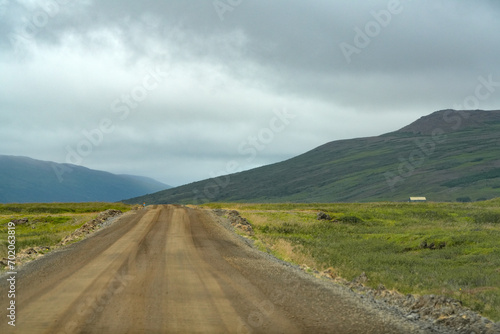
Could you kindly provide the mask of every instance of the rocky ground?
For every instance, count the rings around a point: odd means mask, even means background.
[[[342,285],[356,293],[368,303],[373,303],[379,307],[401,316],[410,321],[416,322],[420,322],[422,327],[440,333],[478,334],[482,333],[495,334],[500,333],[500,322],[495,323],[475,312],[463,306],[461,301],[448,297],[436,295],[425,295],[421,296],[409,294],[405,295],[393,290],[388,290],[381,284],[377,289],[373,289],[364,285],[368,281],[368,277],[363,273],[353,281],[349,281],[337,276],[334,270],[330,269],[320,272],[305,265],[300,265],[301,270],[310,273],[319,278],[328,280],[336,284]]]
[[[229,221],[234,228],[250,236],[254,236],[254,232],[252,227],[248,220],[247,219],[242,217],[238,211],[234,210],[227,210],[217,209],[213,211],[218,217],[226,216]]]
[[[81,238],[92,233],[97,229],[103,227],[108,226],[112,223],[111,219],[118,216],[122,214],[122,211],[113,209],[110,209],[100,213],[96,218],[84,224],[78,229],[70,235],[64,238],[59,244],[61,246],[65,245],[68,243]]]

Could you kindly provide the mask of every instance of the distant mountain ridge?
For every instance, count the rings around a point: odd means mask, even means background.
[[[107,172],[89,169],[81,166],[36,160],[26,157],[0,155],[0,203],[60,202],[82,202],[97,201],[114,202],[130,196],[133,197],[147,194],[170,188],[170,186],[149,178],[129,175],[117,175]]]
[[[174,188],[149,195],[130,199],[124,202],[199,204],[206,202],[357,202],[380,201],[405,201],[411,196],[424,196],[433,201],[479,200],[500,197],[500,111],[468,111],[442,110],[423,117],[399,130],[379,136],[330,142],[289,160],[238,173],[205,180]]]

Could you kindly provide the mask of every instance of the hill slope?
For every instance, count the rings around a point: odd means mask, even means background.
[[[152,193],[169,188],[169,186],[149,178],[126,175],[117,175],[106,172],[94,170],[79,166],[67,164],[60,164],[32,159],[26,157],[8,156],[0,155],[0,203],[59,202],[76,202],[99,201],[113,202],[128,197],[132,197]]]
[[[221,201],[260,202],[347,202],[361,201],[405,200],[410,196],[425,196],[432,201],[451,201],[468,197],[472,200],[500,197],[500,111],[466,111],[443,110],[424,117],[398,131],[375,137],[336,141],[328,143],[299,156],[286,161],[235,174],[202,181],[126,201],[128,203],[144,202],[151,203],[197,203]]]

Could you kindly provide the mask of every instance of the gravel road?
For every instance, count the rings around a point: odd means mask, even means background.
[[[110,226],[82,241],[43,257],[20,268],[17,275],[16,296],[16,327],[9,326],[4,314],[0,324],[1,333],[280,333],[424,333],[409,322],[360,302],[359,297],[344,288],[320,281],[283,262],[277,261],[249,246],[246,242],[219,223],[209,211],[165,204],[127,213]],[[0,306],[3,314],[8,306],[6,276],[0,280]]]

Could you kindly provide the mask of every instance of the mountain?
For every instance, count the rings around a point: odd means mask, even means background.
[[[0,203],[58,202],[76,202],[99,201],[114,202],[125,198],[147,194],[170,188],[169,186],[149,178],[127,175],[116,175],[111,173],[89,169],[84,167],[68,164],[61,164],[33,159],[26,157],[0,155]]]
[[[424,196],[433,201],[460,201],[487,199],[500,196],[500,111],[468,111],[442,110],[421,118],[415,122],[397,131],[379,136],[330,142],[289,160],[251,170],[197,182],[125,201],[129,203],[168,203],[241,202],[356,202],[379,201],[405,201],[411,196]]]

